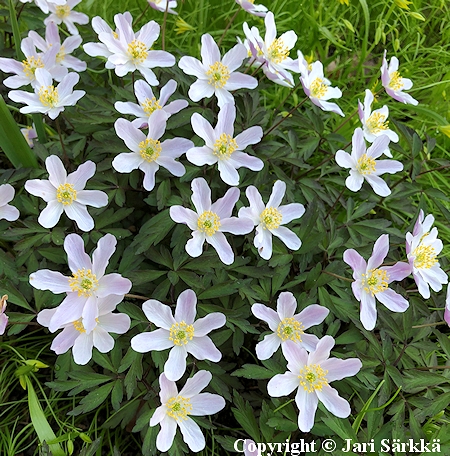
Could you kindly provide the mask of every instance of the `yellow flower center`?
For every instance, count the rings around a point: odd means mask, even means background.
[[[396,71],[389,74],[390,78],[389,87],[395,91],[401,90],[402,89],[404,85],[402,79],[403,79],[398,71]]]
[[[312,364],[314,365],[309,365],[300,370],[300,372],[298,376],[300,385],[303,386],[304,390],[311,393],[317,390],[321,391],[324,386],[329,384],[326,378],[327,370],[323,370],[320,365]]]
[[[69,205],[73,203],[73,201],[75,201],[77,197],[77,193],[72,184],[69,184],[65,183],[67,184],[62,184],[57,188],[56,195],[57,200],[64,205]]]
[[[324,80],[320,78],[316,78],[311,82],[310,87],[311,96],[315,98],[322,99],[320,98],[324,97],[328,89],[328,86],[322,81]]]
[[[206,235],[211,236],[219,229],[221,225],[219,216],[215,213],[211,211],[205,211],[199,216],[197,224],[199,230],[206,233]]]
[[[189,398],[185,398],[181,396],[177,396],[172,398],[166,403],[167,409],[167,415],[174,419],[178,421],[186,420],[188,416],[192,410],[192,405]]]
[[[145,160],[149,162],[155,161],[161,154],[162,148],[160,141],[152,139],[147,139],[139,143],[139,152],[141,157]]]
[[[64,46],[61,46],[59,51],[56,55],[56,61],[57,63],[61,63],[64,60],[65,56],[66,55]]]
[[[217,61],[212,65],[210,65],[209,69],[206,73],[207,76],[209,76],[208,83],[216,88],[223,88],[227,82],[230,76],[230,72],[227,66],[223,65],[222,63]]]
[[[148,55],[148,50],[146,44],[138,40],[134,39],[131,43],[128,44],[128,54],[130,55],[131,59],[134,64],[139,64],[143,63],[146,59]]]
[[[50,108],[54,108],[58,103],[59,99],[58,89],[51,85],[51,86],[44,87],[46,86],[41,86],[38,92],[39,97],[39,101],[43,104],[42,105],[46,106]]]
[[[77,270],[77,272],[73,273],[72,278],[69,278],[69,284],[73,292],[78,292],[78,296],[82,296],[87,297],[92,296],[93,292],[98,288],[98,281],[95,274],[89,269],[82,268]]]
[[[372,296],[377,293],[384,291],[388,288],[388,284],[389,276],[385,270],[379,269],[370,269],[367,274],[362,274],[363,278],[362,283],[363,288],[366,293],[371,293]]]
[[[116,40],[119,39],[119,36],[117,32],[114,31],[112,32],[113,36]]]
[[[389,121],[385,121],[386,117],[386,116],[379,113],[372,113],[370,117],[368,119],[366,123],[367,128],[368,128],[371,133],[375,134],[388,129],[389,127],[388,128]]]
[[[68,5],[62,5],[60,6],[56,6],[55,11],[56,9],[56,15],[62,20],[63,20],[68,17],[71,11],[70,6]]]
[[[414,266],[419,269],[429,269],[437,262],[435,250],[432,246],[428,245],[419,245],[415,250],[414,248],[413,255],[415,256],[414,261]]]
[[[222,133],[219,138],[215,142],[213,148],[213,154],[220,159],[229,159],[231,155],[238,147],[237,143],[234,138],[229,135],[225,133]]]
[[[34,56],[29,56],[27,59],[22,61],[23,68],[23,72],[24,72],[26,77],[30,79],[34,79],[35,77],[35,72],[37,68],[44,68],[44,64],[41,58],[39,57],[35,58]]]
[[[271,44],[268,49],[268,54],[269,58],[273,63],[278,64],[284,61],[289,55],[289,48],[286,46],[281,38],[279,38],[274,40]]]
[[[142,107],[147,116],[150,116],[153,112],[162,108],[159,103],[159,99],[157,101],[155,97],[150,98],[146,98],[142,104]]]
[[[280,337],[283,342],[289,339],[295,342],[301,342],[302,340],[301,335],[304,333],[303,328],[304,328],[301,322],[296,321],[293,317],[289,317],[282,320],[279,324],[277,329],[277,333],[278,337]]]
[[[361,174],[366,175],[374,173],[376,169],[376,163],[374,159],[370,157],[367,156],[367,154],[363,154],[358,160],[357,167],[357,169]]]
[[[277,229],[282,222],[282,215],[279,210],[273,207],[269,207],[264,209],[260,216],[260,220],[262,225],[263,225],[263,229]]]
[[[189,341],[193,339],[194,335],[194,329],[193,325],[188,325],[183,321],[173,324],[170,329],[169,339],[176,345],[180,346],[182,345],[186,345]]]

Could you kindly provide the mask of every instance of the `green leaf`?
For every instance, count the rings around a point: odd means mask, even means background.
[[[98,407],[104,402],[111,392],[114,386],[115,382],[111,382],[97,388],[91,392],[81,400],[80,404],[67,414],[70,415],[75,416],[92,411]]]
[[[249,379],[268,379],[273,377],[276,373],[264,367],[256,365],[248,364],[244,364],[241,368],[235,371],[230,375],[234,376],[243,377]]]

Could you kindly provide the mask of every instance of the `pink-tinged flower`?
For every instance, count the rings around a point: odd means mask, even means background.
[[[114,346],[114,338],[108,333],[123,334],[127,332],[130,326],[131,321],[128,315],[119,313],[112,313],[124,297],[116,295],[110,295],[97,300],[98,312],[94,328],[89,332],[86,331],[82,319],[79,319],[62,324],[58,329],[64,329],[54,339],[50,348],[58,355],[66,352],[72,347],[73,357],[76,364],[83,365],[88,363],[92,357],[92,350],[94,346],[99,352],[106,353],[112,350]],[[49,327],[51,321],[58,309],[45,309],[40,312],[37,317],[38,323],[45,327]]]
[[[36,82],[35,93],[18,90],[13,90],[8,93],[9,98],[16,102],[28,105],[20,108],[20,112],[25,114],[32,113],[41,113],[46,114],[53,120],[64,110],[66,106],[73,106],[85,95],[85,91],[81,90],[77,90],[73,91],[74,86],[79,82],[79,75],[76,73],[68,73],[55,88],[51,74],[43,68],[39,68],[35,70]]]
[[[28,3],[33,2],[46,14],[50,13],[49,12],[49,8],[50,4],[55,5],[63,5],[65,4],[67,0],[19,0],[23,3]]]
[[[105,271],[111,257],[115,251],[117,240],[113,235],[107,234],[98,241],[97,246],[92,255],[92,261],[85,252],[83,240],[78,234],[69,234],[64,241],[64,249],[67,253],[69,267],[72,272],[72,277],[67,277],[59,272],[53,271],[47,269],[39,270],[30,275],[29,281],[32,286],[40,290],[50,290],[53,294],[67,293],[67,295],[46,324],[52,333],[67,324],[81,320],[84,329],[88,334],[96,327],[99,314],[99,299],[114,295],[120,296],[119,303],[131,288],[131,281],[116,273],[105,275]]]
[[[410,79],[402,78],[398,70],[399,66],[399,61],[395,56],[390,59],[389,66],[386,59],[387,50],[385,50],[383,58],[383,62],[381,68],[381,76],[382,84],[385,89],[387,94],[396,100],[406,104],[418,105],[418,101],[408,94],[403,92],[403,90],[408,90],[414,85]]]
[[[46,207],[39,216],[38,221],[44,228],[52,228],[57,224],[63,212],[71,219],[75,221],[80,229],[87,232],[94,228],[94,221],[88,212],[86,207],[87,205],[99,208],[108,205],[108,197],[106,193],[98,190],[84,190],[87,181],[95,174],[96,166],[94,162],[89,161],[79,166],[77,170],[68,175],[60,159],[55,154],[46,159],[46,166],[49,176],[49,180],[39,180],[41,179],[28,180],[25,184],[25,189],[31,194],[41,198],[48,203]]]
[[[30,31],[28,36],[32,39],[36,47],[42,51],[46,52],[56,46],[59,50],[56,56],[56,63],[68,68],[75,70],[76,72],[85,71],[87,66],[86,62],[70,55],[73,51],[79,47],[83,39],[78,35],[68,37],[61,44],[61,41],[57,25],[53,22],[48,22],[46,27],[45,40],[34,31]]]
[[[14,188],[9,184],[2,184],[0,187],[0,219],[4,219],[8,221],[14,221],[18,219],[20,215],[19,210],[15,207],[7,203],[13,200],[15,193]]]
[[[179,177],[185,174],[185,169],[184,165],[175,160],[193,146],[192,141],[184,138],[175,138],[166,140],[162,142],[159,140],[164,133],[166,128],[167,116],[161,109],[152,114],[152,120],[149,124],[149,130],[147,136],[140,130],[130,122],[124,119],[118,119],[115,123],[115,129],[118,136],[123,139],[126,145],[132,152],[130,153],[122,153],[116,156],[112,163],[114,169],[121,173],[129,173],[135,169],[141,169],[144,173],[143,187],[149,191],[153,189],[155,185],[155,175],[161,165],[174,175]]]
[[[161,88],[159,100],[156,98],[149,84],[142,80],[137,80],[134,85],[134,92],[139,104],[128,102],[121,102],[119,101],[115,103],[115,109],[122,114],[128,114],[138,117],[131,123],[138,128],[146,128],[153,113],[159,110],[166,114],[166,118],[180,111],[188,106],[187,100],[176,100],[166,104],[170,96],[176,91],[177,85],[175,80],[168,81],[166,85]]]
[[[444,319],[450,327],[450,286],[447,286],[447,293],[446,298],[444,315]]]
[[[81,2],[81,0],[68,0],[62,5],[56,5],[52,3],[49,3],[49,9],[51,13],[44,21],[44,24],[47,25],[51,22],[58,24],[64,23],[67,27],[68,30],[71,35],[78,35],[79,31],[75,25],[75,23],[82,25],[89,24],[89,18],[86,14],[78,12],[73,11],[73,8]]]
[[[277,311],[258,303],[253,304],[251,310],[256,317],[267,322],[270,328],[273,333],[265,336],[263,340],[256,345],[256,352],[258,359],[263,360],[269,359],[278,349],[282,345],[288,341],[294,342],[308,351],[314,351],[319,340],[315,335],[305,333],[305,330],[315,325],[321,324],[327,316],[329,312],[328,308],[315,304],[307,307],[297,314],[294,314],[297,308],[297,302],[294,296],[291,292],[282,292],[279,296],[277,302]]]
[[[0,300],[0,335],[2,335],[5,333],[6,327],[8,323],[9,318],[6,314],[5,311],[6,311],[8,295],[3,295],[1,299]]]
[[[358,99],[358,107],[359,117],[363,126],[363,132],[365,139],[372,144],[376,138],[385,135],[389,137],[390,141],[394,142],[398,142],[399,139],[398,134],[389,129],[389,121],[387,121],[389,114],[389,110],[386,105],[379,109],[372,111],[371,106],[374,100],[374,96],[371,90],[366,89],[364,102],[364,106]],[[390,153],[385,154],[392,158],[392,154]]]
[[[160,27],[155,21],[151,21],[143,26],[140,31],[135,34],[128,20],[128,16],[121,14],[117,14],[114,18],[117,29],[116,36],[109,31],[102,31],[99,35],[100,41],[106,45],[107,50],[111,53],[108,57],[108,62],[110,62],[114,68],[117,76],[122,77],[129,73],[138,70],[150,85],[157,86],[159,82],[151,68],[160,67],[172,67],[175,63],[175,57],[166,51],[156,50],[152,50],[154,43],[158,37],[160,32]]]
[[[293,30],[284,33],[277,39],[277,31],[274,16],[272,12],[268,12],[265,18],[266,33],[263,40],[259,32],[256,27],[249,28],[246,22],[242,26],[247,39],[249,48],[255,65],[261,67],[267,77],[274,82],[281,85],[289,87],[294,87],[293,75],[289,71],[298,72],[298,62],[289,57],[290,51],[295,45],[297,40],[297,36]]]
[[[446,273],[441,268],[437,257],[443,249],[443,244],[441,240],[437,238],[438,232],[436,227],[431,228],[434,222],[434,217],[430,214],[424,218],[424,213],[421,209],[412,234],[408,232],[406,235],[406,251],[408,260],[412,271],[413,277],[418,287],[419,293],[427,300],[430,296],[430,286],[436,293],[442,289],[442,285],[448,283],[448,278]]]
[[[268,11],[268,9],[263,5],[258,4],[254,5],[254,0],[236,0],[236,3],[241,6],[244,10],[250,14],[261,17],[265,17]]]
[[[198,78],[191,86],[188,93],[190,99],[196,102],[204,98],[208,98],[215,94],[218,100],[218,105],[221,109],[225,103],[230,103],[234,104],[234,97],[230,92],[241,88],[254,89],[258,84],[256,78],[235,71],[241,66],[243,61],[247,56],[247,50],[243,44],[237,44],[221,58],[219,49],[213,38],[208,34],[204,34],[201,39],[202,44],[201,49],[202,62],[193,57],[187,56],[183,56],[180,60],[178,66],[187,74],[192,75]]]
[[[150,7],[158,11],[162,12],[166,12],[166,11],[171,14],[177,15],[178,13],[171,8],[177,8],[177,1],[175,0],[148,0]]]
[[[6,87],[15,89],[26,85],[31,84],[33,88],[39,87],[40,85],[36,77],[36,71],[39,69],[48,71],[55,80],[61,81],[67,73],[67,69],[61,66],[56,64],[56,58],[59,48],[52,48],[43,53],[37,53],[35,44],[31,38],[27,37],[22,40],[21,45],[21,49],[25,57],[24,61],[20,62],[10,58],[0,58],[0,70],[6,73],[15,73],[15,76],[8,77],[2,82]]]
[[[262,198],[256,187],[252,186],[247,187],[246,194],[251,207],[244,207],[240,209],[238,214],[239,218],[247,218],[252,220],[254,226],[256,226],[256,233],[254,239],[254,244],[262,258],[267,260],[271,258],[272,254],[272,235],[278,237],[290,250],[298,250],[301,245],[301,241],[296,234],[282,225],[286,224],[297,218],[299,218],[305,213],[305,207],[299,203],[292,203],[284,206],[280,206],[286,190],[286,184],[281,181],[276,181],[273,187],[268,203],[264,205]]]
[[[386,173],[393,174],[403,170],[403,164],[395,160],[375,160],[384,153],[386,154],[390,140],[388,136],[384,135],[377,137],[369,148],[366,148],[363,132],[361,128],[356,128],[352,138],[352,150],[350,154],[342,150],[337,151],[335,157],[337,164],[341,167],[350,169],[350,175],[346,178],[345,184],[351,191],[356,192],[360,190],[364,181],[368,182],[376,194],[383,197],[390,195],[391,191],[380,175]]]
[[[348,249],[344,252],[343,259],[352,269],[354,281],[352,285],[353,294],[360,303],[360,319],[363,325],[366,330],[372,330],[375,326],[377,318],[376,299],[393,312],[404,312],[409,306],[408,301],[393,290],[387,286],[394,281],[401,281],[411,273],[411,268],[408,263],[398,262],[393,266],[388,266],[380,267],[388,253],[389,249],[389,235],[385,234],[380,236],[374,245],[372,254],[367,263],[361,255],[353,249]]]
[[[299,409],[298,425],[301,432],[309,432],[314,425],[315,415],[319,400],[328,411],[340,418],[345,418],[349,416],[351,411],[348,401],[339,396],[338,392],[328,384],[334,381],[356,375],[362,367],[361,361],[356,358],[343,359],[329,358],[331,350],[336,343],[331,336],[324,336],[318,343],[315,351],[308,354],[306,350],[293,342],[288,340],[282,347],[283,353],[288,362],[287,366],[288,370],[285,374],[277,374],[269,381],[267,386],[269,395],[273,397],[279,397],[288,395],[297,389],[295,401]]]
[[[34,148],[34,144],[33,139],[37,139],[37,133],[35,129],[33,123],[33,126],[29,126],[25,128],[20,129],[20,130],[28,144],[30,148]]]
[[[217,126],[214,129],[200,114],[194,113],[191,119],[192,126],[195,133],[205,141],[205,145],[201,147],[194,147],[187,151],[186,156],[189,161],[197,166],[217,164],[221,179],[229,185],[234,186],[239,185],[239,176],[237,169],[241,167],[249,168],[253,171],[259,171],[263,168],[264,164],[262,160],[242,152],[248,145],[258,143],[261,139],[263,135],[263,129],[259,126],[254,126],[242,132],[234,138],[234,124],[236,116],[236,109],[234,104],[227,103],[219,110]]]
[[[301,51],[299,49],[297,52],[298,58],[299,72],[303,78],[308,76],[312,69],[312,63],[308,63],[308,62]]]
[[[175,382],[168,380],[163,372],[159,377],[161,406],[156,409],[150,421],[150,426],[154,426],[160,423],[161,428],[156,440],[156,446],[159,451],[164,452],[168,451],[172,445],[176,432],[177,426],[179,426],[184,441],[188,446],[192,452],[199,452],[205,448],[205,439],[198,425],[189,416],[202,416],[215,414],[225,407],[225,400],[220,396],[216,394],[206,393],[199,393],[211,382],[212,376],[210,372],[202,370],[198,372],[192,377],[187,380],[184,386],[179,393]]]
[[[247,218],[243,218],[231,217],[232,210],[239,198],[239,189],[235,187],[229,189],[224,196],[211,205],[211,191],[205,179],[201,178],[197,178],[192,181],[191,187],[193,193],[191,198],[197,212],[180,206],[172,206],[170,209],[170,216],[174,222],[187,224],[192,231],[192,239],[188,240],[185,248],[187,253],[194,258],[202,255],[203,245],[205,241],[213,247],[217,252],[219,257],[224,264],[231,265],[234,261],[234,253],[224,234],[226,232],[236,235],[248,234],[253,229],[253,222]]]
[[[222,355],[207,334],[213,330],[222,327],[226,322],[225,316],[220,312],[211,313],[206,316],[195,321],[197,298],[193,290],[186,290],[178,296],[174,317],[170,307],[156,300],[149,300],[144,303],[142,308],[149,321],[155,324],[159,329],[134,336],[131,340],[133,350],[143,353],[155,350],[159,351],[170,348],[169,357],[164,366],[164,372],[167,379],[173,381],[179,380],[186,371],[186,358],[188,353],[192,354],[198,360],[206,359],[215,362],[220,361]]]
[[[337,104],[327,101],[328,100],[334,98],[341,98],[342,94],[341,90],[335,87],[331,87],[331,82],[324,77],[323,65],[319,60],[311,64],[311,69],[308,74],[305,72],[301,75],[300,80],[306,95],[310,98],[311,102],[325,111],[331,111],[345,117],[345,115]]]

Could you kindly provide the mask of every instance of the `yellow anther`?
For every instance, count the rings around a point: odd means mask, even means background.
[[[155,97],[150,98],[146,98],[142,104],[142,107],[147,116],[150,116],[153,112],[162,108],[159,103],[159,99],[157,101]]]
[[[55,7],[56,13],[56,15],[62,20],[68,17],[71,11],[70,6],[68,5],[63,5],[59,6],[59,5]]]
[[[274,40],[271,44],[268,49],[268,54],[269,58],[273,63],[278,64],[284,61],[289,55],[289,48],[286,46],[281,38],[279,38]]]
[[[147,139],[139,143],[139,152],[141,157],[148,162],[152,162],[156,160],[161,154],[162,148],[160,141],[152,139]]]
[[[86,332],[84,327],[82,323],[82,319],[80,319],[73,322],[73,325],[76,330],[81,333],[85,333]]]
[[[231,155],[238,147],[237,143],[234,138],[229,135],[225,133],[222,133],[219,138],[215,142],[213,148],[213,154],[220,159],[229,159]]]
[[[148,55],[148,50],[146,44],[141,41],[135,39],[130,43],[128,45],[128,54],[130,55],[131,59],[134,64],[139,64],[143,63],[146,59]]]
[[[95,291],[98,287],[98,281],[95,274],[89,269],[82,268],[77,270],[69,280],[69,284],[73,292],[78,292],[78,296],[82,296],[87,297],[92,296]]]
[[[65,183],[67,184],[62,184],[57,188],[56,195],[58,202],[62,203],[64,205],[69,205],[73,203],[77,198],[77,193],[72,184]]]
[[[374,173],[376,170],[376,163],[374,159],[370,157],[367,156],[367,154],[363,154],[358,160],[357,167],[357,169],[361,174],[366,175]]]
[[[188,416],[192,410],[192,405],[189,398],[185,398],[181,396],[177,396],[172,398],[166,403],[167,409],[167,415],[174,419],[178,421],[186,420]]]
[[[269,207],[264,209],[260,216],[260,221],[262,225],[263,229],[277,229],[282,222],[282,216],[281,212],[277,209],[273,207]]]
[[[301,342],[302,340],[301,336],[304,332],[303,329],[304,327],[301,322],[296,321],[293,317],[289,317],[282,320],[279,324],[277,330],[277,335],[283,340],[281,341],[291,340],[295,342]]]
[[[398,71],[396,71],[389,74],[390,78],[389,87],[395,91],[401,90],[404,86],[403,79]]]
[[[48,108],[53,108],[58,104],[59,98],[58,89],[52,85],[50,86],[41,86],[38,92],[40,102],[45,106],[50,107]]]
[[[436,253],[434,248],[430,245],[420,245],[412,252],[414,256],[414,266],[419,269],[429,269],[438,262],[436,258]]]
[[[193,339],[194,335],[194,329],[193,325],[188,325],[183,321],[173,324],[170,329],[169,339],[176,345],[180,346],[182,345],[186,345],[189,341]]]
[[[205,211],[199,216],[197,224],[199,230],[206,233],[206,235],[211,236],[219,229],[221,225],[219,216],[215,213],[211,211]]]
[[[64,60],[65,56],[66,55],[64,46],[61,46],[59,51],[56,55],[56,61],[57,63],[61,63]]]
[[[324,386],[329,384],[326,378],[328,371],[322,369],[320,365],[312,364],[314,365],[309,365],[300,370],[300,374],[298,376],[300,385],[303,386],[304,390],[311,393],[317,390],[321,391]]]
[[[375,294],[383,291],[388,288],[388,284],[389,276],[385,270],[381,269],[370,269],[367,274],[362,274],[362,285],[365,292],[369,293],[373,296]]]
[[[222,63],[217,61],[212,65],[209,66],[209,70],[206,73],[207,76],[209,76],[208,83],[216,88],[223,88],[227,82],[230,76],[230,72],[227,66],[223,65]]]
[[[386,117],[386,116],[379,113],[372,113],[368,119],[366,123],[366,125],[368,129],[371,133],[375,134],[388,129],[389,127],[388,128],[389,121],[385,121]]]
[[[320,98],[324,97],[328,89],[328,87],[321,78],[318,77],[311,82],[310,87],[311,96],[315,98],[322,99]]]
[[[23,72],[24,72],[26,77],[30,79],[34,79],[35,77],[35,72],[37,68],[44,68],[44,64],[41,58],[39,57],[29,56],[27,59],[22,61],[23,68]]]

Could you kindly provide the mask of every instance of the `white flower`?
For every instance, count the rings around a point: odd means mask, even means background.
[[[0,219],[4,219],[8,221],[14,221],[19,218],[20,214],[17,208],[7,203],[9,203],[14,198],[15,192],[14,188],[9,184],[2,184],[0,187]]]
[[[195,58],[188,56],[183,56],[180,60],[178,66],[187,74],[192,75],[198,78],[191,86],[188,93],[190,99],[196,102],[204,98],[208,98],[215,94],[218,100],[218,105],[220,108],[226,103],[230,103],[234,104],[234,96],[229,92],[243,88],[254,89],[258,84],[256,78],[235,71],[241,66],[243,61],[247,56],[247,50],[243,44],[237,44],[221,58],[219,49],[213,38],[208,34],[203,34],[201,40],[202,44],[201,49],[202,62]]]
[[[269,395],[273,397],[279,397],[288,395],[297,388],[295,401],[299,410],[298,425],[301,432],[308,432],[313,428],[315,415],[319,399],[327,410],[337,417],[347,418],[351,411],[349,403],[339,395],[337,391],[328,384],[334,381],[356,375],[362,367],[361,361],[356,358],[341,359],[335,358],[329,358],[331,350],[336,342],[331,336],[325,336],[318,342],[316,350],[308,354],[306,350],[291,341],[287,341],[282,347],[283,353],[288,362],[287,366],[288,370],[285,374],[277,374],[270,380],[267,386]]]
[[[5,311],[6,311],[8,295],[3,295],[0,300],[0,335],[3,335],[6,329],[6,327],[8,323],[9,318],[6,314]]]
[[[35,72],[36,78],[36,85],[34,93],[17,90],[10,91],[8,95],[10,99],[16,102],[28,105],[20,108],[20,113],[41,113],[46,114],[53,120],[64,110],[66,106],[74,106],[81,97],[85,96],[85,91],[81,90],[77,90],[73,91],[73,87],[79,82],[79,75],[76,73],[70,73],[65,76],[59,84],[55,87],[52,80],[51,74],[46,70],[42,68],[38,68]]]
[[[48,14],[50,4],[55,5],[63,5],[65,4],[67,0],[19,0],[23,3],[28,3],[33,2],[41,9],[43,13]]]
[[[329,102],[328,100],[334,98],[340,98],[342,95],[341,89],[335,87],[331,87],[331,82],[324,77],[323,65],[319,60],[311,64],[311,69],[308,73],[304,71],[300,78],[305,94],[310,98],[311,102],[325,111],[331,111],[345,117],[345,115],[336,103]]]
[[[247,234],[252,230],[253,224],[251,220],[247,218],[243,218],[231,217],[233,208],[239,198],[239,191],[237,187],[230,188],[222,198],[218,199],[215,203],[211,204],[211,191],[205,179],[201,178],[197,178],[192,181],[191,186],[193,193],[191,198],[197,212],[180,206],[172,206],[170,209],[170,217],[177,223],[182,223],[187,224],[192,231],[192,239],[188,240],[185,248],[187,253],[194,258],[202,255],[203,245],[205,241],[214,247],[218,254],[222,262],[228,265],[234,263],[234,254],[232,249],[225,237],[224,232],[228,232],[236,235]]]
[[[359,116],[362,123],[364,136],[367,141],[371,143],[378,137],[384,135],[388,136],[391,142],[398,142],[399,138],[397,134],[391,130],[389,128],[387,119],[389,115],[389,110],[386,105],[379,109],[372,111],[371,106],[374,100],[374,96],[371,90],[366,89],[365,95],[364,106],[358,99],[358,106]],[[385,153],[392,159],[392,154],[386,150]]]
[[[171,8],[177,8],[177,1],[175,0],[148,0],[150,7],[158,11],[162,12],[166,12],[166,11],[171,14],[177,15],[178,13]]]
[[[200,114],[194,113],[191,119],[192,126],[195,133],[205,141],[205,146],[192,148],[187,151],[186,156],[189,161],[197,166],[201,166],[206,164],[210,165],[218,163],[218,169],[222,180],[229,185],[234,186],[239,184],[239,176],[237,169],[241,167],[249,168],[254,171],[258,171],[262,169],[264,165],[262,160],[242,152],[248,145],[257,143],[261,140],[263,133],[262,128],[258,126],[254,126],[242,132],[234,138],[234,124],[236,116],[236,109],[234,104],[227,103],[219,110],[217,126],[213,129],[211,126]]]
[[[46,207],[39,216],[38,221],[44,228],[52,228],[57,224],[63,212],[71,219],[75,221],[80,229],[84,231],[91,231],[94,227],[94,221],[87,211],[86,205],[97,207],[102,207],[108,205],[108,197],[106,193],[98,190],[84,190],[87,180],[91,178],[95,173],[96,166],[91,160],[79,166],[77,170],[68,175],[60,159],[55,154],[46,159],[46,167],[49,174],[49,180],[38,180],[40,179],[28,180],[25,184],[25,189],[33,195],[43,198],[48,203]]]
[[[239,210],[238,218],[247,218],[252,220],[254,226],[257,226],[254,240],[254,244],[262,258],[267,260],[271,258],[272,254],[272,235],[278,237],[290,250],[296,250],[300,248],[301,242],[297,235],[287,228],[281,225],[288,223],[294,219],[299,218],[304,214],[305,209],[302,204],[296,203],[280,206],[281,201],[284,196],[286,189],[286,184],[281,181],[276,181],[273,187],[272,192],[267,205],[264,205],[262,198],[256,187],[252,186],[247,187],[246,191],[246,195],[250,203],[250,207],[244,207]]]
[[[322,323],[329,313],[328,309],[322,306],[315,304],[306,307],[299,313],[294,315],[297,308],[297,302],[294,296],[291,292],[281,292],[277,301],[277,311],[258,303],[253,304],[251,310],[256,317],[267,322],[270,328],[273,333],[265,336],[263,340],[256,345],[256,352],[258,359],[263,360],[269,359],[281,345],[290,340],[309,351],[314,351],[319,340],[315,335],[305,333],[304,331],[312,326],[317,325]]]
[[[34,148],[34,144],[33,139],[37,139],[37,133],[33,123],[33,126],[29,126],[25,128],[20,129],[20,130],[28,144],[30,148]]]
[[[446,273],[441,268],[437,257],[443,249],[443,244],[441,240],[437,238],[438,232],[436,227],[431,228],[434,222],[434,217],[430,214],[424,218],[424,213],[421,209],[412,234],[408,232],[406,235],[406,251],[408,260],[411,267],[413,276],[419,291],[423,298],[428,299],[430,296],[430,286],[436,293],[442,289],[442,285],[448,283],[448,278]]]
[[[184,138],[175,138],[166,140],[162,142],[159,140],[164,133],[166,128],[167,116],[161,109],[152,114],[152,120],[149,124],[149,130],[147,136],[130,122],[124,119],[118,119],[115,124],[115,129],[117,134],[125,143],[132,153],[122,153],[116,156],[112,163],[113,167],[119,172],[124,173],[128,173],[135,169],[141,169],[144,173],[143,187],[149,191],[153,189],[155,185],[155,175],[161,165],[174,175],[179,177],[185,174],[185,169],[184,165],[175,160],[193,146],[192,141]]]
[[[155,300],[149,300],[144,303],[142,308],[148,319],[160,329],[136,335],[130,340],[133,350],[143,353],[155,350],[159,351],[171,348],[168,359],[164,366],[164,373],[169,380],[176,381],[182,377],[186,369],[186,357],[189,352],[197,359],[202,360],[207,359],[214,362],[220,361],[222,354],[207,335],[210,331],[222,327],[226,321],[225,315],[218,312],[210,313],[206,316],[195,321],[197,298],[193,290],[186,290],[178,296],[174,318],[170,307]]]
[[[79,31],[75,25],[75,23],[82,25],[89,24],[89,18],[86,14],[78,12],[73,11],[74,7],[82,1],[80,0],[67,0],[64,4],[58,5],[53,4],[55,3],[49,3],[49,9],[52,14],[51,14],[44,20],[44,24],[47,25],[51,22],[54,22],[59,25],[59,24],[64,23],[67,27],[68,30],[71,35],[78,35]]]
[[[159,82],[151,68],[160,67],[172,67],[175,63],[175,57],[166,51],[152,50],[154,43],[158,37],[160,32],[160,27],[155,21],[151,21],[143,26],[140,31],[135,34],[129,21],[129,16],[124,14],[117,14],[114,18],[117,29],[116,35],[110,31],[102,31],[99,35],[100,40],[106,47],[109,52],[108,61],[115,70],[117,76],[122,77],[130,72],[139,71],[150,85],[157,86]],[[101,52],[101,49],[97,48],[93,52]],[[92,46],[87,48],[92,51]]]
[[[176,81],[171,79],[161,88],[159,100],[156,98],[149,84],[142,80],[137,80],[134,85],[134,92],[139,104],[128,102],[121,102],[119,101],[115,103],[115,108],[119,113],[133,115],[138,117],[131,123],[138,128],[147,127],[150,119],[153,113],[159,110],[165,113],[167,118],[187,107],[189,103],[185,100],[176,100],[166,104],[169,98],[175,91],[177,87]]]
[[[265,17],[268,11],[268,9],[263,5],[258,4],[254,5],[254,0],[236,0],[236,3],[241,6],[244,10],[248,12],[248,13],[256,16]]]
[[[388,136],[383,135],[375,139],[372,145],[366,151],[366,146],[362,129],[356,128],[352,138],[352,152],[350,154],[342,150],[337,151],[335,158],[338,165],[344,168],[350,169],[350,174],[347,178],[345,184],[351,191],[356,192],[360,190],[365,179],[370,184],[376,194],[383,197],[390,195],[391,191],[386,183],[379,176],[385,173],[393,174],[404,169],[401,162],[394,160],[374,160],[385,153],[390,141]]]
[[[99,314],[99,299],[113,295],[121,298],[116,302],[114,297],[105,302],[110,304],[112,299],[117,304],[131,288],[131,281],[116,273],[105,275],[105,271],[111,257],[115,251],[117,240],[113,235],[107,234],[98,240],[97,246],[92,255],[92,261],[85,252],[83,239],[78,234],[69,234],[64,241],[64,249],[67,253],[69,267],[72,272],[72,277],[67,277],[59,272],[53,271],[47,269],[39,270],[29,276],[30,285],[40,290],[49,290],[54,294],[67,293],[66,297],[45,324],[52,333],[69,323],[76,322],[80,320],[84,330],[89,334],[96,327]]]
[[[94,328],[89,332],[86,331],[82,319],[80,319],[62,324],[59,329],[64,329],[54,339],[50,348],[58,355],[66,352],[72,347],[74,362],[80,365],[84,365],[88,363],[92,357],[92,351],[93,347],[97,348],[99,352],[106,353],[112,350],[114,346],[114,338],[108,333],[122,334],[126,333],[130,326],[131,321],[128,315],[119,313],[112,313],[124,297],[116,295],[111,295],[97,300],[98,312]],[[37,319],[38,323],[45,327],[49,327],[51,321],[58,308],[53,309],[45,309],[38,313]]]
[[[199,427],[189,416],[201,416],[214,414],[221,410],[225,407],[225,400],[220,396],[216,394],[206,393],[199,393],[211,382],[212,376],[210,372],[202,370],[198,372],[192,377],[187,380],[185,385],[179,393],[175,383],[167,379],[164,373],[161,374],[159,379],[161,391],[160,392],[161,405],[155,411],[150,421],[150,426],[154,426],[160,423],[161,428],[156,440],[156,447],[161,452],[166,452],[171,448],[176,432],[177,426],[179,426],[184,440],[192,452],[199,452],[205,448],[205,439]]]

